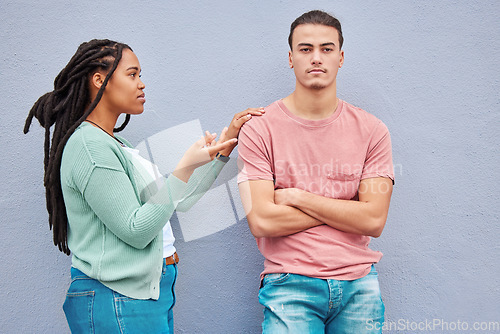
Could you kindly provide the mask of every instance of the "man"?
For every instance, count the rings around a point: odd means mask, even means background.
[[[297,18],[291,26],[289,41],[289,64],[296,76],[296,87],[293,93],[267,107],[265,115],[251,120],[244,125],[239,137],[239,156],[240,172],[238,178],[241,196],[251,232],[256,238],[259,249],[265,258],[259,300],[264,307],[263,333],[372,333],[384,322],[384,306],[381,298],[377,275],[373,266],[383,255],[368,248],[370,237],[379,237],[386,222],[394,180],[390,137],[386,126],[374,116],[337,98],[336,87],[337,73],[344,61],[343,40],[341,26],[338,20],[323,11],[311,11]]]

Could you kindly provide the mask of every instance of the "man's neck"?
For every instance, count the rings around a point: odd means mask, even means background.
[[[338,105],[338,100],[336,94],[336,87],[321,89],[310,89],[298,86],[297,85],[295,91],[284,99],[283,102],[288,109],[295,115],[305,119],[318,120],[327,118],[333,114],[336,110]]]

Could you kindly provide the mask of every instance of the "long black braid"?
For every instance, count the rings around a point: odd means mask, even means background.
[[[101,98],[108,82],[115,70],[121,58],[123,49],[131,49],[128,45],[108,40],[99,40],[95,39],[88,42],[82,43],[67,65],[55,78],[53,91],[45,94],[38,99],[31,109],[25,123],[24,133],[27,133],[34,117],[38,120],[41,126],[45,128],[44,161],[44,185],[46,189],[46,202],[49,215],[49,226],[53,231],[53,241],[60,251],[68,255],[70,254],[67,242],[67,215],[62,193],[60,174],[60,168],[63,149],[67,141],[75,130],[89,115],[95,109]],[[89,80],[92,74],[99,70],[108,71],[107,75],[94,100],[90,102]],[[130,120],[130,115],[127,114],[124,122],[115,132],[123,130]],[[54,124],[54,129],[51,142],[51,133],[50,129]]]

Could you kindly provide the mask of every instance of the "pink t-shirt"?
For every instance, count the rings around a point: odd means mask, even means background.
[[[274,180],[275,188],[299,188],[323,196],[337,199],[356,200],[360,180],[375,177],[387,177],[394,180],[390,135],[386,126],[374,116],[341,100],[335,113],[326,119],[318,120],[309,120],[301,118],[291,113],[280,99],[267,107],[263,116],[253,118],[243,126],[239,135],[239,168],[238,183],[250,180]],[[368,273],[372,264],[380,260],[382,253],[369,249],[370,237],[343,232],[327,225],[321,225],[289,236],[269,238],[256,238],[258,248],[265,258],[263,275],[270,273],[292,273],[327,279],[350,280],[362,277]]]

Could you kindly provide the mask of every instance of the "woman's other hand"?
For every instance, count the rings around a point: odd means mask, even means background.
[[[181,159],[173,172],[176,177],[182,181],[187,182],[189,178],[196,168],[213,160],[218,152],[226,150],[230,147],[236,146],[237,142],[236,138],[220,140],[216,142],[215,139],[218,134],[214,133],[211,134],[206,130],[205,136],[196,141],[185,153]],[[226,137],[226,131],[223,130],[221,137]]]

